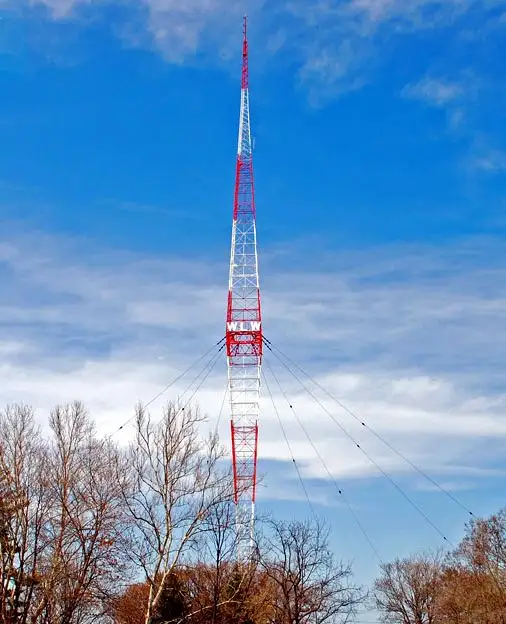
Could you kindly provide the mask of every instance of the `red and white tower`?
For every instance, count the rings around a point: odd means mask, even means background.
[[[247,21],[244,17],[242,61],[241,100],[234,200],[228,300],[226,327],[226,340],[229,394],[231,409],[231,429],[238,557],[245,560],[251,555],[254,541],[255,500],[256,490],[260,375],[263,346],[257,252],[253,167],[249,106]]]

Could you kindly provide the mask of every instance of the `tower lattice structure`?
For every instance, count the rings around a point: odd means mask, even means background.
[[[226,330],[228,384],[231,412],[231,432],[234,490],[236,513],[237,550],[239,558],[246,559],[251,555],[254,543],[255,502],[256,494],[259,404],[260,388],[260,378],[263,346],[257,247],[252,148],[250,122],[247,21],[244,17],[242,59],[241,98],[235,184]]]

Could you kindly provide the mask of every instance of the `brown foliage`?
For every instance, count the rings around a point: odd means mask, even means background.
[[[486,519],[476,519],[467,528],[466,534],[447,567],[443,580],[443,587],[440,601],[443,624],[470,624],[478,621],[482,624],[506,624],[506,508]]]
[[[202,564],[177,569],[172,575],[177,577],[178,591],[178,602],[183,601],[184,613],[179,617],[162,621],[177,624],[187,623],[192,624],[268,624],[273,621],[268,615],[269,593],[267,589],[269,582],[265,574],[242,569],[236,564],[223,564],[220,577],[222,582],[218,595],[215,589],[216,575],[214,567]],[[112,612],[115,624],[144,624],[146,609],[149,597],[149,583],[131,585],[121,597],[114,601]],[[162,594],[161,603],[165,602],[166,611],[170,611],[171,591]],[[162,612],[155,609],[152,616],[155,621],[163,616]]]
[[[219,586],[216,585],[217,576],[215,567],[202,564],[187,568],[184,573],[187,583],[189,600],[188,605],[188,621],[194,624],[268,624],[271,620],[268,615],[272,612],[270,601],[272,594],[272,586],[268,578],[254,563],[242,565],[237,563],[227,562],[221,566],[219,577]]]
[[[438,611],[439,617],[438,621],[442,624],[474,624],[478,622],[482,624],[504,624],[506,620],[504,617],[506,613],[497,600],[493,581],[488,575],[463,568],[447,568],[441,578],[440,591],[438,597]]]
[[[112,613],[116,624],[142,624],[144,621],[147,602],[149,594],[149,587],[147,583],[137,583],[128,587],[122,595],[118,598],[113,600]]]
[[[486,519],[477,519],[468,526],[466,535],[456,553],[458,559],[474,571],[490,576],[496,587],[498,594],[506,599],[506,508]]]
[[[234,563],[223,564],[221,572],[221,584],[219,594],[215,593],[215,571],[212,566],[202,564],[178,569],[176,573],[185,607],[182,617],[162,620],[168,624],[308,624],[331,622],[351,622],[350,587],[345,589],[341,581],[332,585],[334,592],[331,596],[328,585],[322,595],[322,582],[315,579],[298,587],[297,592],[293,592],[293,577],[281,578],[279,567],[270,570],[253,565],[245,567]],[[149,584],[131,585],[115,604],[113,612],[115,624],[144,624],[146,603],[149,595]],[[343,601],[343,592],[347,594],[346,609]],[[352,606],[358,604],[357,595]]]

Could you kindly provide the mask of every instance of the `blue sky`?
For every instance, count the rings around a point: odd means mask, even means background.
[[[506,36],[506,2],[498,0],[331,0],[286,2],[213,0],[78,1],[66,0],[0,1],[0,142],[0,293],[1,402],[30,401],[43,417],[52,404],[77,397],[86,401],[104,433],[128,419],[135,401],[152,397],[173,375],[220,337],[223,330],[239,95],[241,15],[250,15],[251,89],[265,333],[397,447],[481,515],[503,505],[506,440],[504,354],[506,187]],[[280,369],[280,376],[315,441],[384,559],[440,544],[441,539]],[[336,550],[355,560],[359,580],[370,581],[376,565],[346,506],[336,500],[308,442],[274,392],[316,506],[331,521]],[[453,541],[460,539],[466,515],[333,405],[336,416]],[[282,443],[274,412],[266,399],[261,441],[263,509],[286,515],[307,515],[307,506]],[[213,418],[219,410],[225,382],[224,362],[213,371],[199,398]]]

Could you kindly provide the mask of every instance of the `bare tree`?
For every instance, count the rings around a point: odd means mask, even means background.
[[[225,500],[208,512],[203,520],[202,529],[194,545],[195,554],[194,563],[186,568],[186,574],[189,593],[192,597],[191,604],[192,617],[196,618],[197,613],[205,614],[206,620],[210,624],[214,624],[219,621],[220,608],[225,600],[224,591],[236,553],[235,515],[232,500]]]
[[[151,624],[162,597],[167,581],[190,550],[197,536],[206,529],[206,519],[213,510],[231,496],[229,475],[221,470],[219,463],[224,454],[216,436],[202,440],[199,429],[204,419],[196,408],[185,408],[172,403],[165,408],[161,420],[155,424],[142,407],[137,408],[135,440],[130,447],[128,458],[130,469],[128,487],[124,487],[124,498],[129,512],[132,543],[131,553],[134,561],[142,569],[149,586],[149,594],[146,607],[145,623]]]
[[[323,524],[310,522],[273,522],[269,522],[268,533],[262,546],[262,565],[268,578],[274,583],[273,616],[271,620],[273,624],[323,624],[349,621],[357,606],[365,600],[365,596],[361,589],[350,583],[352,574],[350,567],[336,560],[329,549],[328,538],[328,531]]]
[[[71,405],[57,406],[50,415],[51,439],[46,447],[43,459],[44,467],[41,483],[47,503],[42,524],[41,541],[42,546],[38,563],[37,605],[32,605],[31,620],[56,624],[68,624],[93,622],[103,614],[107,602],[117,589],[117,585],[127,573],[122,525],[125,519],[121,483],[117,478],[118,452],[112,444],[96,439],[94,426],[82,404],[77,402]]]
[[[18,623],[84,624],[100,617],[109,598],[117,589],[118,584],[127,574],[122,528],[125,517],[121,483],[117,478],[118,453],[112,444],[99,441],[94,434],[93,426],[82,404],[76,403],[54,408],[50,418],[51,438],[45,441],[35,425],[32,410],[22,406],[13,406],[0,415],[0,462],[3,475],[4,504],[10,498],[10,516],[3,515],[4,539],[2,543],[2,605],[4,621],[8,621],[6,611],[8,602],[9,617]]]
[[[214,507],[206,516],[200,538],[196,543],[197,559],[184,570],[191,607],[186,619],[190,622],[210,624],[231,624],[235,622],[265,622],[263,615],[265,601],[265,577],[259,569],[257,552],[247,561],[237,561],[237,553],[236,510],[233,500],[229,499]],[[228,478],[232,484],[232,474]]]
[[[36,427],[32,409],[22,405],[14,405],[6,408],[0,415],[0,459],[1,487],[0,518],[1,526],[0,549],[0,621],[25,624],[31,616],[38,598],[38,589],[40,581],[39,566],[48,546],[44,536],[44,522],[51,505],[45,489],[45,466],[44,457],[45,447],[40,438],[40,430]]]
[[[393,563],[383,564],[381,568],[382,575],[375,583],[374,590],[376,607],[382,614],[383,621],[390,624],[437,624],[437,602],[442,571],[441,554],[437,553],[433,555],[425,554],[415,558],[403,559],[396,559]]]

